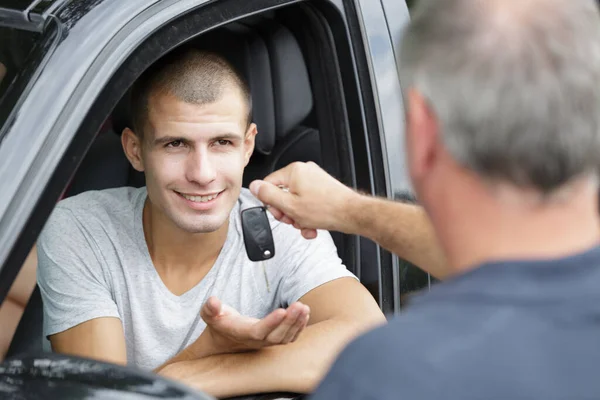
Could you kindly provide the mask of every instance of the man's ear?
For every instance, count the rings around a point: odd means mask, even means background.
[[[245,151],[244,158],[245,156],[244,165],[246,166],[248,165],[250,158],[253,153],[255,146],[255,140],[257,133],[257,126],[255,123],[251,123],[245,135],[244,144],[244,153]]]
[[[129,161],[135,170],[142,172],[144,171],[144,166],[142,154],[142,143],[139,137],[129,128],[125,128],[122,133],[121,138],[122,145],[126,156]]]
[[[437,116],[424,96],[415,89],[411,89],[408,94],[408,101],[406,131],[406,141],[408,156],[409,168],[412,178],[418,180],[429,173],[437,160],[438,155],[439,125]]]

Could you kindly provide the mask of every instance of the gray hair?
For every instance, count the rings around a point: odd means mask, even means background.
[[[403,38],[399,58],[400,76],[404,91],[414,88],[426,98],[439,120],[443,141],[450,154],[461,164],[489,180],[508,182],[521,187],[533,187],[544,193],[551,193],[573,179],[588,174],[597,174],[600,158],[600,15],[595,0],[419,0]]]

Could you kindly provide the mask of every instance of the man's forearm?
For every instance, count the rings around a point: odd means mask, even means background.
[[[358,324],[350,321],[328,320],[307,327],[297,341],[286,345],[274,346],[251,352],[215,355],[199,359],[174,362],[161,369],[159,374],[180,381],[218,397],[228,397],[256,393],[283,392],[306,393],[312,391],[325,374],[336,356],[347,343],[361,332]]]
[[[362,195],[358,195],[349,203],[344,213],[349,220],[346,233],[356,234],[374,240],[386,249],[417,266],[437,278],[442,279],[450,274],[449,269],[429,218],[423,208],[419,206]]]

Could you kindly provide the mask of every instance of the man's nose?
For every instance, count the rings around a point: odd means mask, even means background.
[[[200,185],[204,186],[215,180],[216,176],[216,167],[214,161],[206,150],[198,150],[191,153],[188,161],[187,172],[187,177],[189,181],[194,182]]]

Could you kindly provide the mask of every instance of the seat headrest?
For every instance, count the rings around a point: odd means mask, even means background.
[[[275,109],[275,118],[277,139],[283,138],[309,115],[313,107],[313,99],[310,80],[305,61],[299,45],[291,31],[275,21],[269,21],[268,26],[268,32],[265,36],[271,59],[271,71],[273,78]]]
[[[252,29],[239,24],[230,24],[225,27],[212,31],[202,35],[187,46],[191,46],[220,54],[227,59],[246,81],[251,92],[253,107],[253,113],[252,117],[258,128],[255,145],[255,151],[265,155],[270,154],[275,144],[276,134],[275,114],[272,85],[271,68],[267,47],[263,39]],[[128,93],[113,110],[113,126],[119,135],[125,127],[130,126],[130,102]]]
[[[272,75],[267,46],[261,36],[252,28],[237,23],[233,23],[221,28],[201,35],[193,46],[220,54],[232,64],[248,84],[252,99],[253,107],[253,121],[257,126],[258,131],[255,144],[255,151],[265,155],[270,154],[275,144],[276,138],[275,110],[272,85]]]
[[[131,105],[130,107],[131,90],[128,90],[115,107],[111,115],[113,129],[116,134],[120,136],[125,128],[129,126],[130,130],[132,126],[131,121]]]

